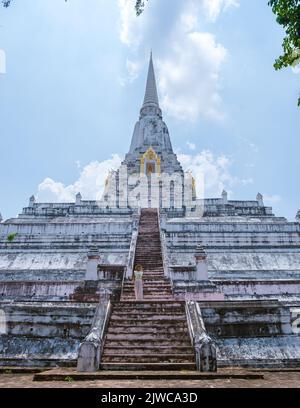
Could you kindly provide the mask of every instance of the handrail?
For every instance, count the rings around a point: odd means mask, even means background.
[[[126,279],[132,278],[133,274],[134,265],[135,259],[136,247],[138,235],[139,226],[141,214],[141,210],[139,207],[137,214],[137,215],[133,222],[133,229],[130,247],[128,257],[126,268],[126,269],[123,275],[122,286],[122,292],[123,290],[125,278]]]
[[[196,365],[198,371],[209,372],[213,372],[217,371],[217,363],[216,348],[215,344],[211,338],[206,331],[200,307],[198,303],[194,301],[186,301],[186,306],[185,304],[188,326],[192,344],[195,350]]]
[[[166,239],[165,233],[162,228],[161,223],[161,216],[159,208],[158,210],[158,221],[160,236],[161,249],[162,253],[163,267],[164,271],[164,275],[170,279],[172,284],[172,278],[170,270],[169,263],[168,253]]]
[[[98,371],[100,364],[104,345],[105,337],[107,330],[112,311],[112,305],[109,299],[106,306],[101,303],[97,306],[92,324],[91,329],[88,334],[85,338],[83,342],[80,344],[78,354],[77,371],[82,372],[91,372]]]
[[[112,311],[112,304],[110,300],[109,299],[107,306],[104,320],[102,324],[102,328],[100,336],[100,340],[102,349],[101,350],[101,354],[102,354],[104,343],[105,337],[108,327],[108,326]],[[100,320],[96,319],[96,324],[100,322],[98,321]]]

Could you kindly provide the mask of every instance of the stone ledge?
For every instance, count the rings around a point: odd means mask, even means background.
[[[253,372],[249,370],[238,370],[234,369],[230,370],[221,370],[217,373],[203,373],[195,371],[141,371],[143,372],[135,371],[100,371],[93,373],[79,373],[73,369],[52,369],[54,370],[45,371],[40,373],[36,373],[33,378],[34,381],[66,381],[70,380],[77,381],[110,380],[117,379],[123,380],[134,379],[146,379],[151,380],[155,379],[159,380],[168,379],[181,379],[190,380],[194,379],[201,380],[232,379],[244,379],[251,380],[264,379],[264,374],[259,372]]]
[[[9,366],[7,367],[3,366],[5,367],[0,367],[0,374],[34,374],[43,372],[45,369],[42,367],[11,367]]]

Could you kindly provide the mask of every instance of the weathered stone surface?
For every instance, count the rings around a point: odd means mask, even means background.
[[[65,302],[16,302],[12,303],[0,302],[0,308],[5,312],[6,322],[6,333],[0,336],[0,366],[12,365],[23,366],[54,366],[58,364],[63,364],[76,363],[78,348],[81,340],[87,333],[90,327],[95,311],[95,305],[87,304],[82,304],[78,305]]]

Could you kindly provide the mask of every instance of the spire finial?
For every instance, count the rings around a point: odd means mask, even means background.
[[[145,96],[143,106],[144,108],[146,105],[153,104],[157,105],[158,108],[159,106],[158,95],[157,90],[156,81],[153,63],[153,58],[152,49],[150,53],[150,58],[149,65],[147,82]]]

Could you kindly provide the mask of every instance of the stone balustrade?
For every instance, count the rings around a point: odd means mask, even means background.
[[[203,372],[213,372],[217,371],[217,358],[216,347],[212,339],[207,333],[202,317],[200,308],[198,303],[193,301],[186,301],[186,311],[187,319],[191,340],[195,350],[195,354],[197,370]]]
[[[95,314],[91,329],[86,337],[79,347],[77,365],[77,371],[82,372],[93,372],[98,371],[101,359],[102,350],[103,350],[105,336],[107,329],[112,309],[109,299],[107,302],[102,302],[98,304]]]

